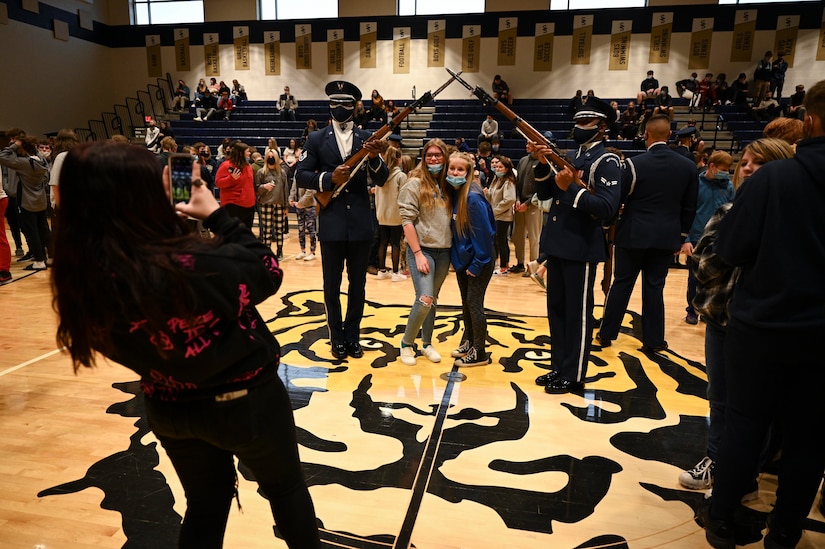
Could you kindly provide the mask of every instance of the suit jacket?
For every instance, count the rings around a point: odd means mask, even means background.
[[[279,98],[278,105],[279,110],[287,109],[294,110],[298,108],[298,103],[295,99],[293,95],[281,94]]]
[[[375,216],[371,210],[368,186],[368,174],[373,183],[380,185],[386,181],[389,171],[380,156],[367,162],[365,166],[354,175],[340,194],[330,202],[328,206],[320,211],[318,219],[318,238],[322,241],[372,241],[374,231],[373,222]],[[296,168],[296,182],[298,187],[324,192],[332,191],[336,188],[332,181],[332,172],[346,160],[341,157],[332,126],[309,134]],[[364,142],[371,136],[370,132],[354,128],[351,155],[361,149]]]
[[[617,223],[615,242],[617,247],[636,249],[658,249],[675,251],[679,249],[692,224],[696,209],[698,189],[698,174],[695,164],[671,149],[663,142],[652,146],[647,152],[627,160],[625,164],[626,176],[623,183],[624,209]]]

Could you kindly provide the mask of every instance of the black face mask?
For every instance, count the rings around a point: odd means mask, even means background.
[[[276,164],[276,160],[274,157],[271,157],[267,158],[267,164],[270,165],[274,165]]]
[[[596,138],[599,133],[599,126],[595,125],[591,127],[583,127],[576,125],[573,130],[573,140],[579,145],[584,145],[589,143]]]
[[[331,107],[331,115],[333,119],[337,122],[341,123],[345,123],[349,121],[353,118],[353,107],[339,106]]]
[[[202,151],[198,154],[203,158],[209,158],[211,155],[209,151]]]

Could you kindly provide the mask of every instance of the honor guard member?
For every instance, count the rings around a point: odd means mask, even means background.
[[[540,239],[541,254],[547,256],[547,307],[552,349],[551,372],[537,378],[536,383],[544,386],[547,393],[559,394],[582,390],[588,364],[593,327],[594,286],[598,263],[606,259],[603,224],[615,216],[619,208],[623,170],[619,156],[606,151],[604,143],[605,134],[615,121],[615,110],[594,96],[574,116],[573,137],[579,148],[567,154],[578,174],[567,167],[555,174],[545,154],[550,150],[546,144],[535,144],[535,153],[539,162],[534,169],[536,190],[539,200],[552,199],[551,209]]]
[[[363,350],[359,342],[360,325],[364,309],[366,276],[371,242],[374,231],[368,188],[368,176],[373,184],[382,185],[388,177],[388,170],[380,155],[380,142],[365,144],[371,133],[355,128],[352,120],[355,103],[361,99],[361,91],[353,84],[343,81],[333,81],[326,86],[325,91],[330,100],[331,124],[321,130],[309,134],[298,162],[296,172],[297,187],[324,192],[341,190],[318,215],[318,236],[321,250],[324,298],[333,357],[337,359],[363,357]],[[344,165],[344,161],[362,148],[370,151],[365,166],[356,172]],[[348,280],[346,316],[342,318],[340,291],[345,264],[347,270]]]
[[[695,163],[695,156],[691,148],[696,135],[696,126],[688,126],[674,132],[677,144],[675,151]]]

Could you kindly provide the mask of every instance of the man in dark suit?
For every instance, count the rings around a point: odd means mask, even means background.
[[[616,118],[615,110],[598,98],[591,97],[574,116],[573,138],[580,148],[567,154],[577,173],[567,167],[554,174],[547,156],[549,146],[539,143],[535,144],[534,152],[538,161],[535,167],[535,189],[539,200],[553,199],[551,209],[540,239],[540,254],[547,256],[547,306],[552,349],[551,358],[551,372],[536,379],[536,383],[545,386],[545,392],[559,394],[583,390],[593,329],[594,286],[598,263],[605,260],[603,221],[614,218],[620,204],[622,170],[619,157],[605,150],[604,137]]]
[[[361,99],[361,92],[355,85],[343,81],[336,81],[328,84],[324,90],[330,98],[332,123],[321,130],[309,134],[296,168],[297,186],[322,192],[339,192],[318,215],[318,238],[321,244],[324,297],[333,356],[339,360],[347,357],[360,358],[364,354],[359,342],[360,324],[364,309],[366,276],[371,241],[374,231],[368,187],[368,175],[374,184],[382,185],[388,176],[388,170],[380,155],[380,143],[365,143],[371,133],[355,128],[352,120],[355,103]],[[363,148],[370,152],[364,166],[356,171],[345,165],[345,160]],[[348,275],[348,298],[346,315],[342,322],[340,291],[345,263]]]
[[[614,260],[615,270],[614,281],[608,294],[598,339],[603,347],[607,347],[616,338],[636,280],[641,271],[643,277],[642,298],[642,327],[643,351],[654,352],[666,349],[667,343],[664,338],[664,305],[663,292],[669,264],[690,229],[695,214],[698,189],[698,176],[695,164],[669,148],[667,142],[670,132],[670,121],[666,115],[657,115],[649,120],[645,132],[647,152],[626,161],[626,176],[623,183],[624,209],[617,223]]]

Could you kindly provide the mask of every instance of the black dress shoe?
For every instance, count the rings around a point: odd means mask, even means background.
[[[641,352],[646,353],[654,353],[663,351],[668,349],[669,347],[667,342],[664,342],[663,344],[655,346],[651,346],[643,345],[640,349]]]
[[[570,381],[559,377],[549,382],[545,387],[545,392],[552,394],[562,394],[579,392],[584,389],[584,384],[579,382]]]
[[[29,251],[24,255],[16,260],[18,262],[23,262],[33,260],[34,256],[33,257],[33,252]]]
[[[597,333],[595,337],[596,342],[602,347],[600,348],[606,348],[611,346],[612,344],[612,340],[608,339],[603,339],[600,333]]]
[[[346,342],[345,346],[346,350],[346,354],[353,358],[359,358],[363,357],[364,353],[360,343],[356,341],[357,342]]]
[[[735,549],[736,544],[735,539],[735,532],[734,525],[728,522],[721,520],[712,519],[709,514],[710,504],[710,500],[705,500],[700,506],[697,512],[697,522],[705,529],[707,542],[716,549]]]
[[[331,352],[334,358],[339,359],[343,359],[347,357],[347,349],[345,344],[340,342],[333,342]]]
[[[546,386],[551,382],[559,378],[559,372],[555,370],[539,376],[535,380],[537,385]]]

